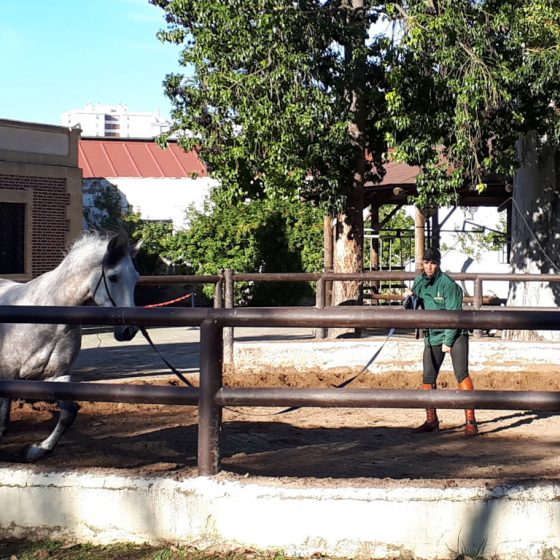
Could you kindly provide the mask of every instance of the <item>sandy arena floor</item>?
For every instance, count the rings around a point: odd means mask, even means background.
[[[387,484],[397,484],[401,481],[424,480],[426,484],[453,485],[485,482],[489,485],[519,481],[560,480],[560,415],[523,411],[478,411],[480,437],[466,439],[463,434],[463,411],[440,410],[441,432],[429,434],[414,434],[410,429],[423,421],[424,411],[399,409],[303,409],[277,416],[278,409],[258,408],[225,410],[222,446],[222,477],[264,477],[297,484],[332,484],[338,480],[357,485],[383,480]],[[145,475],[163,473],[177,477],[196,476],[197,428],[197,408],[85,402],[72,429],[65,435],[52,455],[41,462],[36,468],[106,470]],[[123,351],[104,345],[103,336],[89,335],[75,370],[88,373],[91,379],[110,376],[110,370],[128,366],[135,375],[128,383],[176,383],[166,375],[154,376],[157,360],[138,345]],[[15,401],[12,406],[12,423],[0,446],[0,461],[18,465],[24,445],[43,439],[54,426],[56,409],[52,404]],[[348,377],[343,373],[327,374],[320,372],[305,375],[257,373],[226,377],[227,385],[260,386],[333,386]],[[475,381],[479,389],[534,390],[560,390],[560,378],[555,371],[485,377]],[[394,372],[386,375],[364,375],[354,387],[417,388],[421,374],[404,376]],[[198,343],[182,344],[173,357],[193,373],[197,368]],[[456,383],[450,375],[441,375],[440,386],[455,389]],[[94,361],[95,351],[103,357],[103,363]],[[166,341],[167,353],[171,352],[173,341]]]

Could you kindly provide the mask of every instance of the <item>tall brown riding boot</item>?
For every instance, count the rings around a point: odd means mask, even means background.
[[[437,415],[436,409],[432,408],[427,408],[426,413],[427,419],[422,425],[418,427],[413,430],[414,433],[424,433],[431,432],[439,430],[439,421]],[[435,389],[435,385],[423,383],[422,388],[424,390],[430,390]]]
[[[465,436],[476,436],[478,432],[477,422],[475,416],[475,411],[472,409],[466,409],[465,412],[466,423],[465,428]],[[474,390],[474,385],[472,380],[470,377],[466,377],[464,380],[459,383],[459,390],[470,391]]]

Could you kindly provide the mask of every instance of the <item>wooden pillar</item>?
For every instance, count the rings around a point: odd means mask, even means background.
[[[379,206],[373,205],[371,207],[371,227],[373,232],[373,236],[371,242],[370,258],[371,268],[372,271],[376,271],[380,269],[380,242],[379,235],[380,233],[379,229],[380,225],[379,218]]]
[[[330,271],[333,269],[334,247],[334,243],[332,223],[332,218],[329,214],[324,217],[324,271]]]
[[[324,272],[330,272],[334,270],[334,242],[333,221],[333,217],[327,214],[324,218]],[[323,287],[324,291],[323,296],[323,301],[325,306],[329,306],[331,302],[332,282],[325,282]]]
[[[223,361],[229,366],[233,366],[234,356],[234,351],[233,347],[234,341],[234,331],[233,327],[223,327],[223,339],[224,343],[223,354]],[[224,275],[225,289],[224,300],[225,308],[230,309],[234,309],[234,283],[233,276],[234,272],[233,269],[224,269]]]
[[[415,264],[416,272],[420,273],[423,269],[422,265],[424,256],[425,242],[425,216],[419,208],[415,208]]]
[[[201,324],[200,333],[200,378],[199,401],[198,452],[198,475],[203,476],[212,476],[218,474],[220,467],[220,435],[222,424],[222,407],[215,403],[215,396],[223,384],[222,360],[223,356],[223,348],[222,327],[214,321],[206,320]]]

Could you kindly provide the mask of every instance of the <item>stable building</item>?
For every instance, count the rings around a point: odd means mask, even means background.
[[[78,165],[78,150],[79,130],[70,130],[64,127],[0,119],[0,277],[20,281],[27,281],[56,267],[63,259],[66,247],[82,232],[82,172]]]
[[[143,220],[171,222],[175,231],[188,227],[189,220],[186,211],[192,204],[200,210],[210,190],[219,183],[209,176],[205,166],[194,150],[186,151],[174,140],[169,140],[167,148],[163,149],[152,139],[94,138],[82,137],[79,142],[79,164],[83,172],[83,201],[86,219],[85,229],[95,225],[104,207],[103,201],[108,194],[113,193],[119,197],[122,213],[131,210],[139,213]]]

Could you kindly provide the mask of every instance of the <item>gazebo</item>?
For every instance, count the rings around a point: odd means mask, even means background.
[[[433,247],[439,247],[442,228],[453,213],[459,207],[493,207],[507,211],[506,224],[507,251],[510,255],[511,207],[511,196],[513,185],[497,175],[488,174],[484,180],[486,187],[481,193],[472,185],[466,184],[459,192],[457,205],[450,208],[446,216],[441,220],[436,207],[416,208],[414,219],[414,258],[417,264],[422,262],[426,243]],[[417,195],[416,178],[420,171],[419,167],[396,162],[389,162],[385,167],[386,173],[381,183],[366,183],[364,189],[364,208],[370,220],[370,229],[373,233],[370,258],[372,271],[381,269],[379,245],[379,237],[384,227],[402,207],[410,204],[409,199]],[[333,241],[331,220],[329,216],[325,219],[324,236],[324,266],[326,270],[333,270]],[[393,210],[380,221],[380,207],[392,204]]]

